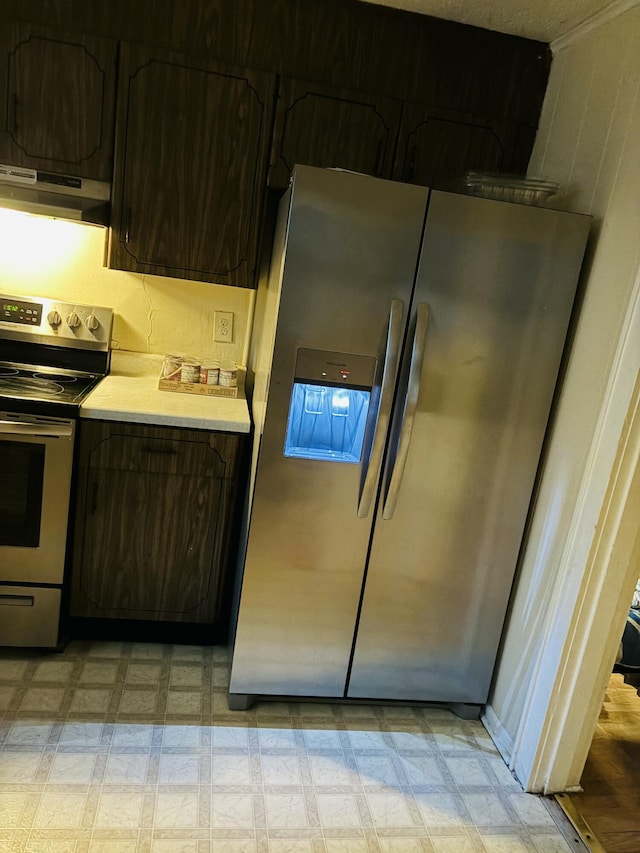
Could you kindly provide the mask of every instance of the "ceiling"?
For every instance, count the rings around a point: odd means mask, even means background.
[[[511,34],[551,43],[611,4],[612,0],[366,0],[371,2]]]

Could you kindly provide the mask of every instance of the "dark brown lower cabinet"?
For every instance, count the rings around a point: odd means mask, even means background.
[[[233,564],[235,510],[244,438],[238,434],[84,420],[80,424],[76,510],[70,610],[72,617],[190,623],[204,623],[219,628],[227,623],[226,603]]]

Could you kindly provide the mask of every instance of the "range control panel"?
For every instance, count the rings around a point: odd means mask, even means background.
[[[2,302],[1,316],[3,321],[7,322],[32,326],[34,325],[39,326],[42,318],[42,305],[34,302],[27,302],[16,300]]]
[[[113,310],[100,306],[91,306],[39,297],[17,297],[0,293],[0,337],[48,343],[57,346],[79,347],[89,349],[108,350],[113,327]]]

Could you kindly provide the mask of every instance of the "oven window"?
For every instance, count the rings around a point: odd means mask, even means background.
[[[0,546],[39,547],[45,455],[45,445],[0,440]]]

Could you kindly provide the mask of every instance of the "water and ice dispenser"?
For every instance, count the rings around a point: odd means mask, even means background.
[[[301,348],[297,352],[295,371],[290,403],[284,451],[284,456],[318,460],[356,463],[360,462],[376,366],[375,357]]]

